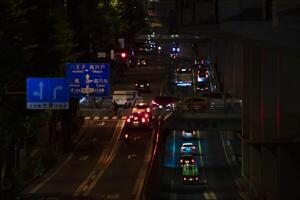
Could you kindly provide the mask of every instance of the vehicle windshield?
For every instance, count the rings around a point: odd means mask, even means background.
[[[145,104],[141,105],[136,105],[136,108],[139,109],[147,109],[149,106]]]

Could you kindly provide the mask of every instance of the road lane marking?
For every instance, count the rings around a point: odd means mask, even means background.
[[[125,121],[123,120],[119,120],[115,130],[116,135],[115,133],[112,137],[116,137],[115,140],[111,140],[116,142],[113,143],[113,148],[112,146],[111,151],[106,158],[104,162],[98,169],[98,173],[96,177],[90,184],[90,186],[84,194],[83,195],[87,197],[100,179],[106,170],[112,162],[116,156],[120,146],[120,136],[122,132],[122,130],[125,124]]]
[[[177,192],[173,193],[170,195],[170,199],[172,200],[176,200],[177,198],[177,193],[175,193]],[[171,191],[174,191],[174,180],[171,180],[171,184],[170,182],[171,187]]]
[[[38,185],[32,189],[29,193],[35,193],[40,189],[47,183],[48,183],[48,181],[58,174],[59,171],[71,160],[74,155],[74,153],[71,153],[67,158],[62,164],[54,173],[49,176],[43,181]]]
[[[193,90],[195,91],[193,91],[195,95],[196,93],[196,87],[195,76],[194,78],[195,74],[194,69],[192,69],[192,72],[193,76],[192,74],[193,79],[192,77],[193,85]]]
[[[114,150],[113,148],[111,153],[110,151],[112,144],[114,148],[116,144],[117,144],[121,133],[121,131],[124,125],[124,121],[119,121],[115,129],[112,137],[109,144],[106,144],[96,165],[94,168],[87,177],[80,185],[76,190],[73,195],[74,196],[78,196],[82,193],[84,192],[89,193],[90,189],[96,185],[92,183],[99,180],[98,179],[99,174],[103,175],[103,171],[102,173],[101,170],[105,164],[106,166],[107,160],[113,152]],[[89,189],[88,187],[85,191],[84,188],[87,185],[89,185]],[[93,176],[97,175],[96,176],[96,177]]]
[[[83,189],[83,191],[86,191],[89,186],[90,185],[85,185]]]
[[[226,161],[229,167],[233,178],[235,183],[239,190],[237,191],[240,197],[245,200],[248,200],[248,198],[246,194],[245,195],[243,191],[242,193],[242,188],[239,182],[233,174],[232,170],[230,166],[229,155],[228,157],[227,152],[224,139],[223,134],[223,132],[221,132],[221,137],[222,145],[224,150],[225,158],[226,156]]]
[[[104,116],[103,119],[104,120],[106,120],[110,118],[108,116]]]
[[[133,158],[137,156],[136,154],[130,154],[129,156],[128,154],[128,159],[129,159]]]
[[[177,132],[173,131],[173,140],[172,153],[172,157],[173,165],[175,166],[176,165],[175,161],[176,147],[176,133]]]
[[[134,139],[134,141],[136,141],[142,138],[140,137],[142,136],[135,136]]]
[[[118,119],[118,116],[113,116],[112,119],[114,119],[114,120]]]
[[[99,126],[104,126],[106,123],[102,121],[103,122],[96,124]]]
[[[86,161],[87,160],[89,156],[82,156],[84,157],[80,157],[78,160],[82,161]]]
[[[54,176],[56,176],[63,167],[67,165],[67,163],[71,160],[74,155],[74,150],[59,167],[50,175],[39,184],[32,189],[29,193],[35,193],[51,180]],[[85,130],[89,123],[90,126],[90,124],[91,123],[87,122],[81,127],[80,132],[76,138],[75,137],[75,141],[76,145],[78,145]]]
[[[207,184],[206,186],[207,181],[206,174],[204,168],[204,163],[203,158],[202,154],[203,156],[202,149],[201,141],[199,138],[198,143],[198,147],[200,156],[199,154],[201,166],[201,168],[203,172],[203,176],[206,189],[207,188]],[[201,137],[200,134],[201,131],[199,131],[199,137]]]
[[[92,117],[87,116],[83,119],[88,120]]]
[[[135,200],[139,200],[141,199],[142,191],[143,187],[145,183],[145,180],[149,164],[151,160],[153,149],[153,144],[154,146],[153,140],[154,142],[154,136],[156,132],[155,127],[152,132],[151,139],[148,143],[146,152],[143,165],[136,180],[132,193],[132,194],[136,195]]]
[[[126,116],[122,116],[122,118],[120,119],[124,120],[128,117]]]
[[[217,200],[216,196],[214,192],[208,192],[210,193],[204,192],[204,196],[206,200]]]
[[[99,120],[101,118],[99,116],[95,116],[94,119],[95,120]]]
[[[120,195],[118,194],[108,194],[107,196],[106,194],[106,199],[119,199],[120,197]]]

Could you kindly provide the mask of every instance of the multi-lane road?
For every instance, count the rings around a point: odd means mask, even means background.
[[[95,199],[140,199],[145,179],[153,149],[153,143],[155,120],[149,130],[131,130],[131,140],[126,144],[123,140],[125,118],[131,111],[131,109],[120,109],[118,115],[113,115],[110,109],[104,108],[103,110],[95,109],[82,110],[85,117],[85,122],[80,133],[80,138],[75,149],[71,154],[64,158],[51,170],[42,178],[33,183],[22,192],[24,196],[63,197],[65,198],[70,197],[78,198],[83,197],[95,197]],[[149,102],[154,95],[158,95],[163,92],[163,84],[164,66],[160,66],[158,60],[152,59],[153,64],[141,69],[128,69],[120,80],[120,84],[112,85],[112,90],[119,89],[133,89],[135,81],[139,79],[145,79],[150,82],[151,92],[143,95],[145,100]]]
[[[130,113],[132,109],[120,109],[118,115],[114,115],[109,108],[82,110],[85,117],[85,122],[80,132],[80,136],[75,149],[71,154],[61,159],[59,163],[43,177],[30,185],[22,193],[28,196],[58,197],[79,199],[86,197],[97,199],[202,199],[210,200],[223,199],[241,199],[245,196],[239,188],[237,172],[232,171],[228,157],[230,157],[226,150],[228,141],[225,140],[221,131],[197,130],[198,138],[186,140],[181,137],[181,130],[163,130],[162,134],[167,134],[166,140],[156,149],[156,120],[148,130],[131,130],[131,137],[128,143],[123,140],[124,132],[125,117]],[[151,65],[141,68],[128,69],[120,80],[118,84],[112,85],[112,90],[123,89],[133,89],[136,80],[145,79],[150,82],[151,92],[144,94],[144,99],[149,103],[153,96],[169,93],[167,85],[166,73],[169,66],[168,59],[161,57],[153,56],[146,57],[151,61]],[[200,184],[190,185],[183,184],[179,160],[181,155],[180,148],[183,142],[193,142],[196,147],[195,160],[200,173]],[[186,96],[191,93],[192,89],[183,88],[174,91],[174,95],[182,95]],[[155,151],[156,158],[152,156]]]

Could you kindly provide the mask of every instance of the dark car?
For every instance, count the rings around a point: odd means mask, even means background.
[[[209,83],[205,82],[204,82],[197,84],[196,89],[199,93],[200,91],[200,94],[205,94],[209,92],[210,91],[209,88]]]
[[[179,99],[175,97],[167,96],[156,96],[152,99],[151,103],[151,107],[154,109],[164,109],[169,110],[173,109],[175,104]]]
[[[185,155],[181,156],[181,157],[179,161],[180,166],[183,167],[185,165],[190,164],[188,165],[193,165],[195,164],[195,160],[194,156],[190,155]]]
[[[207,82],[209,77],[208,70],[204,69],[201,69],[197,71],[197,82]]]
[[[145,58],[139,57],[137,60],[137,66],[146,66],[147,64]]]
[[[135,88],[137,91],[144,92],[149,92],[150,90],[150,85],[148,81],[144,80],[139,80],[138,81],[137,80],[135,84]]]
[[[126,128],[148,128],[150,124],[150,120],[149,117],[146,116],[147,113],[142,112],[140,113],[133,113],[129,116],[126,119]]]

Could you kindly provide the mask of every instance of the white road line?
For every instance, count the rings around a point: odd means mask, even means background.
[[[208,192],[204,192],[204,196],[206,200],[217,200],[215,193],[211,192],[207,193]]]
[[[48,181],[58,174],[58,173],[72,158],[74,154],[75,153],[71,153],[67,158],[55,172],[49,176],[43,181],[38,185],[32,189],[29,193],[35,193],[40,189],[47,183],[48,183]]]
[[[128,117],[126,116],[122,116],[121,120],[122,119],[124,120]]]
[[[99,126],[104,126],[106,123],[102,121],[103,122],[96,124]]]
[[[173,193],[170,195],[170,199],[172,200],[176,200],[177,198],[177,193],[175,193],[177,192]],[[170,183],[171,187],[171,191],[174,191],[174,180],[171,180],[171,185]]]
[[[156,134],[155,129],[153,129],[151,139],[147,146],[147,150],[146,153],[144,160],[144,162],[134,186],[132,193],[132,194],[136,194],[135,200],[137,200],[141,199],[142,191],[144,185],[148,167],[151,160],[153,150],[153,146],[154,136]]]
[[[88,116],[87,116],[83,119],[88,120],[92,118]]]
[[[175,160],[176,148],[176,133],[177,132],[173,131],[173,141],[172,156],[172,160],[174,165],[176,165],[175,161],[176,162]]]
[[[204,183],[206,184],[207,182],[206,174],[204,170],[204,163],[203,158],[202,154],[203,156],[202,150],[202,146],[200,140],[201,142],[200,138],[198,141],[198,145],[200,157],[201,169],[202,167],[203,173]],[[200,134],[200,130],[199,133],[199,137],[201,138]],[[206,186],[205,184],[206,190],[207,188],[207,184]]]
[[[115,142],[113,146],[110,150],[111,151],[107,158],[106,159],[102,166],[102,168],[97,175],[95,179],[91,182],[90,186],[84,194],[84,196],[88,196],[97,183],[104,173],[105,171],[109,166],[112,162],[116,156],[121,143],[120,143],[119,139],[123,128],[125,123],[125,121],[121,120],[119,120],[115,130],[116,136]]]
[[[111,145],[114,144],[114,147],[116,143],[117,145],[120,135],[121,131],[120,131],[120,123],[121,125],[121,130],[124,124],[122,121],[119,121],[116,127],[113,135],[109,144],[106,144],[97,163],[94,168],[89,174],[87,177],[80,185],[76,190],[73,195],[74,196],[78,196],[82,194],[83,192],[88,193],[89,193],[92,186],[93,188],[95,184],[93,184],[96,180],[97,182],[99,178],[98,177],[100,173],[102,175],[104,171],[102,169],[102,173],[98,171],[100,170],[105,166],[108,159],[112,153],[113,150],[113,148],[111,152]],[[89,189],[88,187],[85,191],[84,188],[87,185],[89,185]],[[91,182],[90,184],[88,183]],[[95,176],[96,174],[96,178]]]
[[[110,118],[108,116],[104,116],[103,119],[104,120],[106,120]]]
[[[118,119],[118,116],[113,116],[112,119],[114,119],[114,120]]]
[[[226,159],[228,165],[231,171],[232,172],[232,170],[230,166],[230,164],[229,157],[228,157],[226,148],[224,139],[223,134],[223,132],[221,132],[221,138],[222,144],[224,151],[224,152]],[[241,186],[237,179],[234,177],[233,172],[232,174],[233,178],[236,185],[239,189],[240,190],[241,190]],[[238,192],[239,195],[242,199],[247,200],[248,200],[247,195],[246,196],[243,192],[239,191]]]
[[[95,120],[99,120],[101,118],[99,116],[95,116],[94,119]]]

